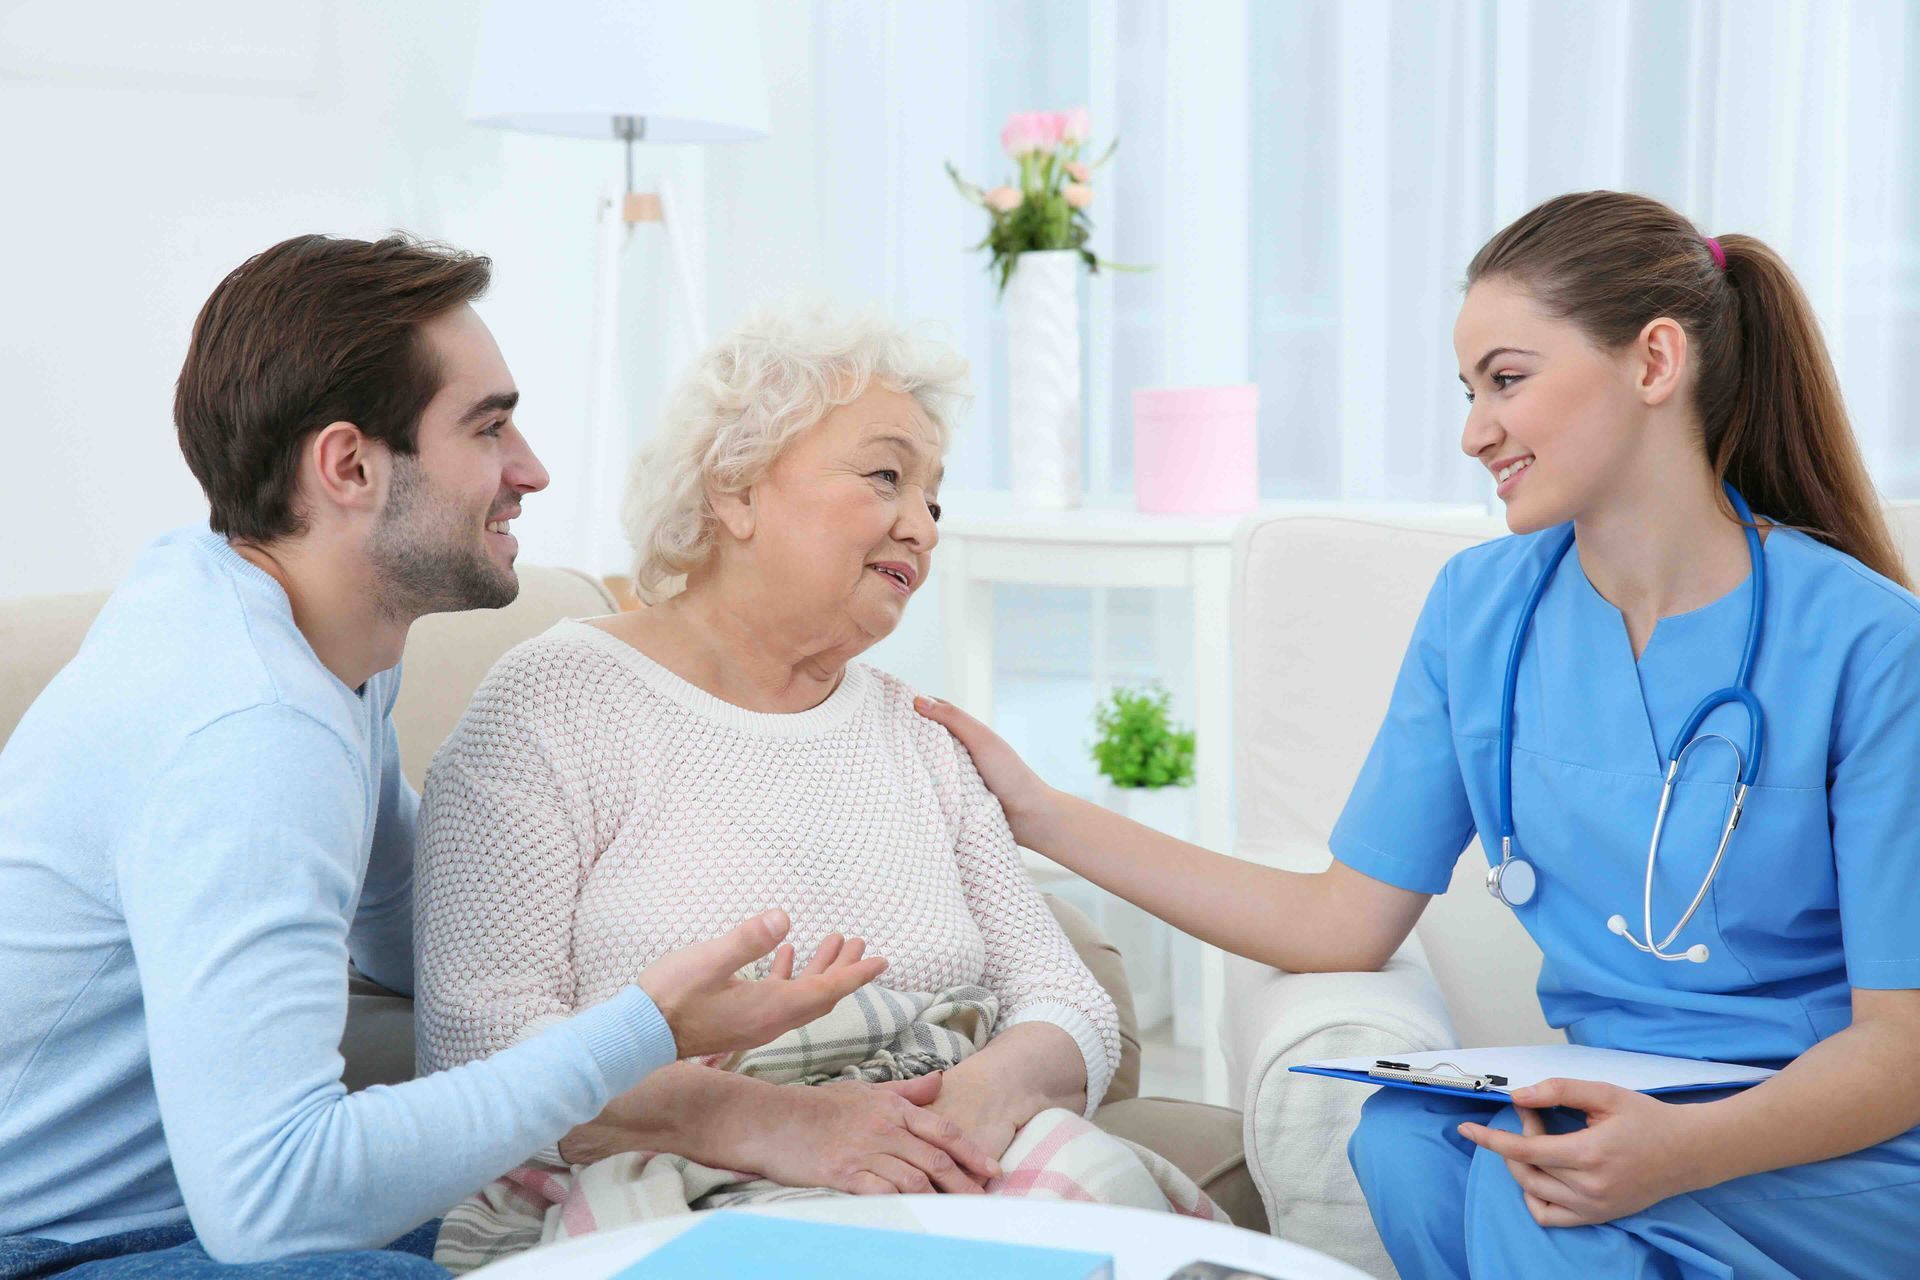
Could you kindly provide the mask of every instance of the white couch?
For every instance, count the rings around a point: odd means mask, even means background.
[[[1320,1057],[1398,1054],[1421,1049],[1560,1040],[1541,1016],[1534,989],[1541,955],[1514,916],[1484,892],[1485,857],[1476,841],[1459,862],[1450,891],[1433,901],[1407,943],[1381,973],[1287,974],[1248,961],[1229,959],[1224,1037],[1231,1088],[1243,1100],[1246,1152],[1275,1234],[1333,1255],[1380,1276],[1394,1275],[1346,1160],[1345,1145],[1368,1089],[1287,1072],[1296,1063]],[[1452,553],[1507,531],[1496,516],[1403,519],[1279,516],[1253,518],[1239,530],[1234,560],[1235,778],[1240,855],[1292,870],[1317,871],[1330,861],[1326,841],[1382,719],[1411,628],[1437,572]],[[1920,502],[1890,507],[1909,567],[1920,570]]]

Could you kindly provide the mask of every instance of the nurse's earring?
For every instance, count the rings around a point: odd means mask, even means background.
[[[1609,931],[1624,938],[1637,948],[1658,955],[1629,934],[1627,922],[1621,914],[1615,914],[1608,919],[1607,924]],[[1693,944],[1684,954],[1684,959],[1694,963],[1705,963],[1711,954],[1705,944]],[[1661,955],[1661,959],[1673,959],[1682,958]]]

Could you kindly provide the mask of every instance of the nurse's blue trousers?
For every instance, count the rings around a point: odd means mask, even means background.
[[[1750,1176],[1661,1202],[1639,1213],[1598,1226],[1547,1228],[1534,1222],[1503,1159],[1460,1136],[1456,1127],[1467,1120],[1519,1133],[1519,1119],[1512,1108],[1449,1095],[1382,1087],[1368,1100],[1347,1151],[1393,1265],[1406,1280],[1446,1277],[1580,1276],[1797,1280],[1802,1277],[1891,1277],[1920,1275],[1920,1129],[1848,1157]],[[1549,1130],[1565,1132],[1585,1125],[1579,1112],[1546,1112]]]

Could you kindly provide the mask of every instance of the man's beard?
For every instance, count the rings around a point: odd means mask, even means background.
[[[388,500],[369,543],[378,608],[386,617],[408,621],[425,614],[505,606],[517,597],[519,584],[512,568],[501,569],[486,552],[484,531],[476,535],[473,515],[433,490],[414,457],[397,456]]]

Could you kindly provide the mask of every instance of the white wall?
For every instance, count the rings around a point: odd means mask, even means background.
[[[212,287],[244,258],[291,234],[316,231],[371,237],[399,227],[492,255],[495,287],[478,309],[493,329],[524,396],[520,422],[555,478],[547,494],[530,501],[519,529],[527,562],[562,562],[574,541],[587,371],[597,194],[622,169],[618,146],[471,128],[463,115],[479,7],[456,0],[196,0],[179,6],[88,0],[0,0],[0,384],[6,395],[0,445],[8,465],[0,596],[110,587],[154,534],[205,515],[204,501],[180,457],[171,428],[171,394],[194,316]],[[640,235],[626,265],[625,382],[631,404],[657,401],[665,362],[651,346],[673,321],[674,304],[656,290],[658,238]],[[698,196],[703,161],[696,150],[656,146],[644,158]]]

